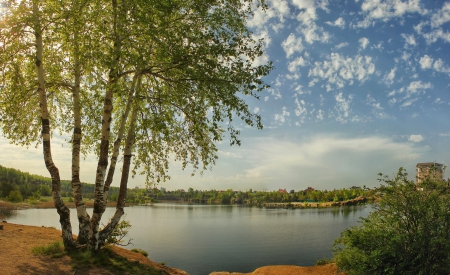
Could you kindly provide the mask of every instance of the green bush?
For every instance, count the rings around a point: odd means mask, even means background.
[[[361,220],[361,225],[345,230],[335,242],[333,248],[335,255],[334,259],[339,269],[350,275],[355,274],[447,274],[450,269],[450,213],[450,189],[448,183],[433,181],[427,178],[418,188],[413,181],[408,180],[404,169],[400,168],[397,175],[393,180],[383,175],[382,180],[385,184],[380,188],[385,195],[380,203],[374,207],[374,211],[366,218]]]
[[[23,198],[19,190],[14,190],[12,191],[11,191],[8,197],[8,200],[12,202],[22,202],[23,200]]]
[[[325,259],[321,259],[317,261],[316,262],[316,266],[321,266],[333,263],[333,260],[324,258]]]
[[[131,251],[142,254],[143,255],[147,257],[148,256],[148,252],[142,249],[137,248],[133,248],[132,250],[131,248]]]

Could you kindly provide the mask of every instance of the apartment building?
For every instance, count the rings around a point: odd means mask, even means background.
[[[417,163],[416,168],[416,183],[419,184],[428,176],[435,180],[443,181],[444,165],[439,163],[433,162],[426,162],[424,163]]]

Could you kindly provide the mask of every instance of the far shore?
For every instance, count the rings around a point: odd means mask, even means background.
[[[277,202],[267,202],[260,205],[257,207],[272,208],[296,209],[317,208],[322,208],[346,206],[366,204],[367,203],[378,202],[380,198],[372,197],[368,198],[364,197],[357,197],[357,198],[349,200],[337,202],[289,202],[285,203]],[[11,203],[7,201],[2,202],[12,206],[16,209],[25,209],[32,208],[47,209],[54,208],[54,204],[51,198],[45,198],[47,199],[36,201],[26,201],[19,203]],[[191,204],[195,205],[201,203],[182,201],[163,200],[147,204],[127,203],[126,206],[147,205],[151,206],[160,203],[168,203]],[[83,201],[87,208],[93,208],[94,204],[94,200],[88,199]],[[76,208],[75,203],[72,201],[65,200],[64,203],[69,208]],[[116,207],[116,201],[110,201],[107,203],[107,207]],[[248,205],[246,204],[238,204],[241,205]],[[214,205],[219,205],[217,204],[211,204]]]

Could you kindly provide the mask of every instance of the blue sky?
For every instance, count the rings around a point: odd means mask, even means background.
[[[365,185],[371,187],[378,186],[377,172],[393,175],[400,166],[405,167],[413,179],[415,163],[433,161],[448,165],[450,161],[450,110],[450,58],[448,49],[450,45],[450,1],[390,0],[319,0],[270,0],[266,12],[258,11],[248,23],[256,38],[264,38],[266,52],[256,63],[263,63],[272,60],[276,69],[265,79],[272,87],[261,93],[261,100],[249,99],[250,110],[261,114],[264,126],[262,131],[251,129],[242,124],[242,146],[230,148],[226,139],[219,146],[219,159],[215,167],[202,175],[190,176],[190,168],[183,172],[176,162],[171,167],[172,179],[160,185],[168,189],[189,188],[199,189],[272,190],[283,188],[299,190],[311,186],[318,189],[330,189]],[[3,138],[0,142],[0,164],[47,176],[40,149],[25,149],[9,145]],[[60,168],[62,178],[70,179],[70,147],[60,138],[55,138],[54,152],[56,165]],[[94,182],[96,161],[89,156],[83,163],[82,181]],[[144,186],[142,178],[130,179],[130,186]]]

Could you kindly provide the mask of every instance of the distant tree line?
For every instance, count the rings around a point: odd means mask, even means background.
[[[236,191],[231,189],[223,190],[195,190],[191,187],[186,191],[181,189],[172,191],[159,190],[155,188],[151,189],[128,189],[127,194],[127,203],[150,203],[160,201],[170,201],[196,203],[221,204],[237,204],[260,205],[263,203],[316,202],[339,202],[353,199],[359,196],[370,197],[374,195],[377,191],[376,189],[371,189],[364,187],[355,187],[330,190],[316,190],[311,187],[298,191],[281,189],[276,191],[254,191],[251,189],[244,191]],[[51,196],[51,179],[47,177],[32,174],[11,168],[7,168],[0,165],[0,198],[6,199],[14,202],[18,202],[28,199],[34,199],[38,200],[43,196]],[[71,180],[61,180],[61,196],[72,198]],[[82,192],[85,199],[93,199],[95,184],[82,183],[83,187]],[[119,187],[111,187],[109,194],[109,201],[116,201],[119,194]]]
[[[4,167],[0,165],[0,198],[15,202],[20,202],[24,200],[31,199],[39,200],[43,196],[51,196],[51,178],[28,173],[12,168]],[[126,200],[131,203],[137,203],[144,202],[148,196],[146,190],[136,189],[129,189],[128,191],[129,195]],[[72,189],[70,180],[61,180],[61,196],[72,198]],[[82,193],[84,198],[88,199],[92,199],[94,194],[95,184],[82,183],[83,188]],[[111,187],[109,194],[109,200],[114,201],[118,199],[119,189],[118,187]]]
[[[373,189],[369,189],[364,186],[362,187],[357,187],[329,190],[316,190],[310,186],[304,190],[296,191],[292,190],[288,191],[281,189],[277,191],[253,191],[252,189],[245,191],[236,191],[229,189],[223,191],[213,190],[195,190],[191,187],[186,191],[183,190],[169,191],[154,190],[149,196],[159,200],[176,201],[198,203],[238,204],[259,205],[263,203],[276,202],[283,202],[287,203],[292,202],[336,202],[350,200],[359,196],[372,197],[377,191]]]

